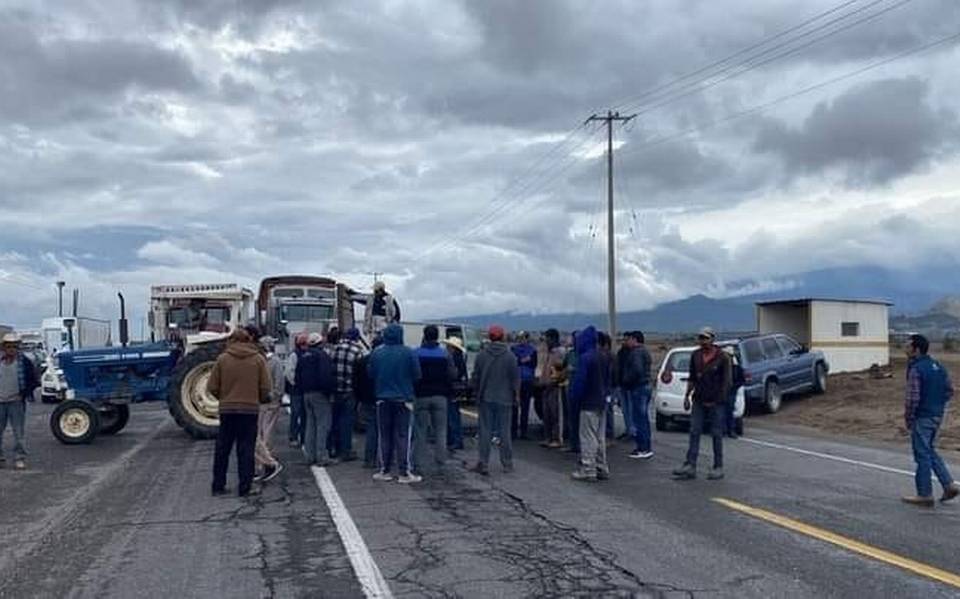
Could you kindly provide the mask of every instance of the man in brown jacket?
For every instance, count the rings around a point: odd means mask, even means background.
[[[251,494],[255,465],[255,449],[258,430],[258,418],[260,402],[268,401],[271,388],[271,379],[266,362],[247,331],[239,329],[230,336],[226,350],[219,356],[211,372],[207,387],[208,392],[218,398],[220,422],[214,457],[212,491],[213,495],[227,494],[226,477],[230,454],[235,442],[237,447],[238,473],[238,495],[242,497]]]

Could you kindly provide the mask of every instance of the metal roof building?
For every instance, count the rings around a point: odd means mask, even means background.
[[[889,307],[893,304],[885,300],[821,298],[812,297],[756,302],[757,328],[760,333],[780,332],[788,334],[812,350],[821,350],[827,358],[833,373],[866,370],[875,364],[884,365],[889,364]]]

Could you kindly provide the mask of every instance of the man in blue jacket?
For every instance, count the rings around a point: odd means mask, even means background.
[[[334,465],[339,461],[330,457],[327,442],[332,423],[333,398],[336,391],[336,380],[333,364],[329,356],[322,347],[323,337],[318,333],[310,333],[307,351],[299,355],[296,364],[295,378],[297,387],[303,394],[306,415],[304,453],[309,464],[315,464],[322,467]]]
[[[947,502],[960,495],[960,487],[954,480],[935,448],[935,440],[945,412],[946,405],[953,396],[954,390],[948,372],[940,363],[928,355],[929,341],[921,335],[912,335],[906,350],[909,360],[907,372],[907,385],[905,401],[905,425],[911,436],[914,458],[917,465],[915,479],[917,495],[902,498],[905,503],[927,507],[934,507],[931,471],[936,475],[944,490],[941,502]]]
[[[421,346],[416,351],[422,378],[415,384],[416,398],[414,405],[414,452],[413,469],[419,475],[425,474],[428,469],[429,434],[431,429],[435,438],[434,449],[434,463],[440,469],[446,462],[448,453],[446,449],[447,435],[448,403],[453,394],[453,383],[458,374],[452,357],[444,347],[439,344],[439,330],[434,324],[424,327]]]
[[[606,446],[604,433],[607,399],[610,389],[610,358],[600,353],[598,349],[598,333],[594,326],[589,326],[576,335],[577,367],[570,389],[571,400],[580,408],[579,431],[581,453],[580,467],[571,474],[574,480],[593,482],[609,478],[609,468],[606,457]]]
[[[377,416],[379,436],[380,470],[373,476],[374,480],[387,482],[394,480],[391,470],[394,454],[397,453],[398,482],[408,484],[420,482],[422,478],[411,471],[410,457],[413,431],[411,415],[415,396],[415,385],[421,378],[419,361],[413,351],[404,345],[403,328],[397,324],[389,324],[382,334],[384,344],[372,353],[368,365],[368,371],[374,382],[377,404]]]
[[[2,450],[3,438],[8,422],[13,430],[15,469],[22,470],[26,468],[25,423],[26,401],[32,399],[34,391],[39,385],[32,362],[19,351],[19,338],[16,334],[8,333],[2,337],[2,357],[0,357],[0,467],[4,466],[5,460]]]
[[[528,439],[530,405],[533,397],[536,370],[538,362],[538,356],[536,348],[530,342],[530,335],[524,331],[518,334],[519,342],[511,348],[517,359],[520,373],[521,385],[519,405],[514,408],[511,433],[513,439]]]

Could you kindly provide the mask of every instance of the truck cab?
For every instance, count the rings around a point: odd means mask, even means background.
[[[158,285],[151,288],[150,310],[148,316],[151,333],[155,340],[185,340],[192,337],[222,338],[249,322],[253,300],[253,292],[236,284],[193,284],[189,285]]]
[[[345,285],[325,277],[294,275],[267,278],[262,281],[258,296],[258,324],[264,333],[278,339],[277,352],[282,357],[292,350],[294,338],[299,334],[317,332],[325,335],[334,325],[344,330],[354,325],[355,319],[353,306],[355,293]]]

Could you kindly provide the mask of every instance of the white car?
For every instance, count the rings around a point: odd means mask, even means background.
[[[686,393],[690,361],[692,354],[697,348],[693,347],[682,347],[670,350],[664,359],[659,371],[653,395],[653,401],[656,411],[656,430],[661,431],[666,430],[672,422],[689,422],[690,416],[690,409],[684,409],[684,400]],[[737,392],[734,412],[735,418],[735,430],[738,435],[743,434],[743,419],[745,411],[745,395],[742,385]]]

